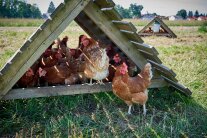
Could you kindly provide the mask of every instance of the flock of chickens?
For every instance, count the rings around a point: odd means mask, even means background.
[[[99,42],[96,42],[95,40],[84,35],[80,35],[79,40],[78,49],[72,49],[67,46],[68,38],[66,35],[61,41],[59,38],[51,44],[41,56],[28,70],[20,79],[16,84],[16,87],[22,88],[40,86],[56,85],[67,84],[67,85],[88,83],[90,79],[89,85],[93,84],[92,80],[96,80],[99,84],[104,84],[104,82],[112,82],[112,86],[114,94],[124,101],[129,107],[128,114],[131,114],[131,107],[133,103],[137,103],[143,105],[144,114],[146,114],[146,108],[145,104],[148,98],[147,89],[149,86],[151,81],[152,75],[151,66],[148,62],[138,75],[133,75],[137,73],[137,68],[135,64],[130,60],[118,53],[112,45],[107,46]]]
[[[153,29],[152,28],[152,27],[147,28],[149,29],[144,30],[143,34],[144,33],[154,33]],[[159,33],[166,33],[166,31],[164,29],[160,28],[159,31]]]

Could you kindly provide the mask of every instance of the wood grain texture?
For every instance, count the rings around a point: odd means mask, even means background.
[[[14,89],[10,90],[7,95],[6,95],[1,99],[5,100],[14,99],[19,99],[34,98],[41,97],[60,96],[66,95],[85,94],[94,93],[107,92],[112,91],[112,84],[110,83],[105,83],[105,85],[95,84],[91,86],[87,85],[88,84],[80,85],[74,85],[66,86],[68,85],[59,86],[34,88]],[[165,79],[154,79],[156,80],[152,80],[152,83],[149,88],[156,88],[163,87],[167,86],[167,83],[163,80]]]
[[[96,6],[97,4],[100,9],[104,8],[108,8],[116,6],[115,5],[115,3],[111,0],[94,0],[94,4],[95,2]]]
[[[130,22],[123,21],[119,21],[114,20],[112,21],[114,25],[115,23],[115,26],[119,28],[121,30],[125,30],[135,32],[137,31],[136,27]]]

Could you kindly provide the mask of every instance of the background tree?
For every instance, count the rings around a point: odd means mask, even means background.
[[[188,17],[191,17],[189,18],[193,17],[193,12],[191,11],[188,12]]]
[[[141,5],[137,5],[136,3],[134,4],[130,4],[129,10],[132,17],[135,17],[138,18],[136,17],[140,18],[141,16],[141,12],[143,8],[143,6]]]
[[[32,13],[33,18],[41,18],[41,13],[37,5],[38,4],[33,4],[31,7],[31,11],[33,14]]]
[[[199,17],[199,13],[198,10],[196,10],[194,15],[195,17]]]
[[[176,15],[179,16],[180,16],[184,19],[188,18],[187,17],[187,11],[184,9],[180,9],[182,10],[178,11]]]
[[[126,9],[124,8],[120,5],[116,5],[115,8],[123,18],[131,18],[131,17],[129,9]]]
[[[41,13],[37,5],[35,4],[32,5],[27,3],[23,0],[0,0],[0,17],[15,18],[41,18]]]
[[[47,13],[51,13],[50,14],[54,12],[55,8],[54,3],[51,1],[48,8]]]

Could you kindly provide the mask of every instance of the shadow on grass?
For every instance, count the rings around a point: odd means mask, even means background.
[[[75,137],[113,137],[117,136],[120,137],[179,137],[183,136],[196,137],[203,137],[207,135],[207,110],[202,107],[198,104],[192,98],[188,98],[176,92],[170,92],[170,90],[164,88],[159,90],[157,89],[150,90],[147,106],[148,111],[146,118],[142,114],[143,111],[141,105],[134,105],[134,109],[131,116],[126,114],[128,108],[126,104],[111,93],[88,94],[82,95],[57,97],[41,98],[25,100],[1,101],[0,104],[0,135],[3,136],[16,136],[15,135],[28,137],[31,136],[60,137],[65,137],[69,135]]]

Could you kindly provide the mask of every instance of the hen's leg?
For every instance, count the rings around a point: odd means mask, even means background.
[[[131,109],[132,105],[129,105],[128,112],[129,116],[131,113]]]
[[[88,85],[92,86],[93,85],[92,80],[92,78],[90,78],[90,83]]]
[[[143,113],[145,117],[146,115],[146,105],[144,103],[143,108]]]

